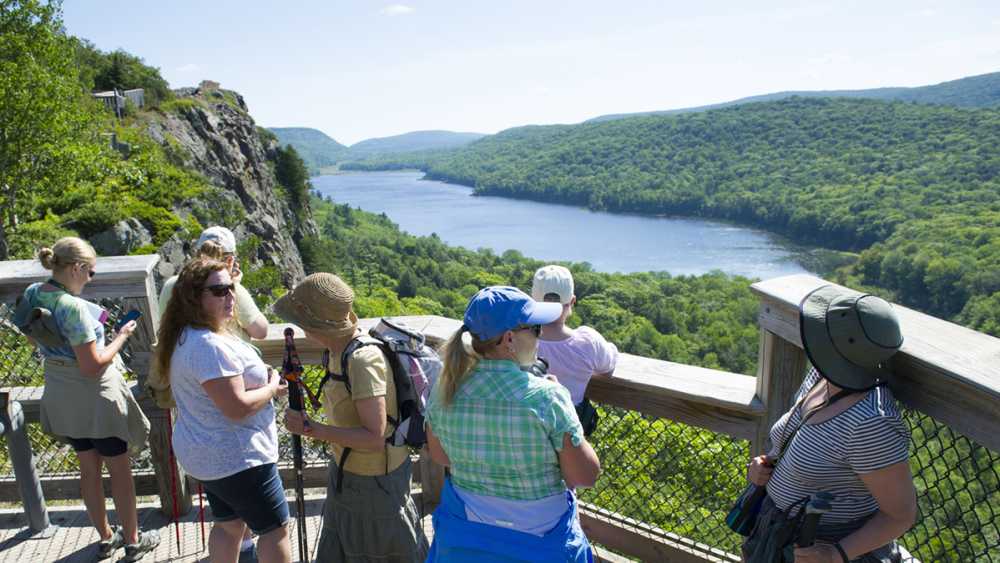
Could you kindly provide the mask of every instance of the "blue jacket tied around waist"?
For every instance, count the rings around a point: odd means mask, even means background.
[[[529,562],[558,562],[593,563],[593,556],[589,543],[580,526],[577,510],[577,505],[572,493],[566,491],[567,509],[555,527],[541,537],[511,529],[470,521],[466,517],[465,503],[458,497],[448,478],[442,490],[440,504],[433,514],[434,540],[427,559],[428,563],[443,563],[475,561],[485,563],[518,561]]]

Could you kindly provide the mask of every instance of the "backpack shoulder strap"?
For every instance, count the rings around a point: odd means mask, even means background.
[[[379,345],[380,341],[364,336],[359,336],[351,341],[342,353],[340,359],[341,374],[336,374],[331,372],[328,367],[329,354],[328,350],[324,356],[325,364],[325,374],[320,385],[320,390],[325,382],[331,379],[342,382],[346,385],[349,394],[351,391],[351,385],[348,373],[349,361],[351,356],[359,349],[365,346],[372,345]]]

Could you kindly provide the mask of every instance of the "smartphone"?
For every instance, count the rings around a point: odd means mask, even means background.
[[[138,320],[141,316],[141,311],[137,309],[133,309],[128,312],[125,316],[121,318],[115,323],[114,327],[115,331],[120,330],[123,326],[129,322],[134,320]]]

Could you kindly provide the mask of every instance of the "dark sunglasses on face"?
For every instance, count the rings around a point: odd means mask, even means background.
[[[86,269],[89,278],[91,279],[96,275],[96,271],[92,268],[86,263],[80,263],[81,266]]]
[[[512,330],[517,331],[530,330],[536,337],[540,336],[541,330],[541,325],[528,325],[524,326],[520,326]]]
[[[213,296],[218,297],[224,297],[233,293],[234,289],[234,284],[218,284],[204,287],[203,289],[212,293]]]

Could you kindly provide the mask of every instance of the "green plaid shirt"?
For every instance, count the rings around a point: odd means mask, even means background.
[[[565,491],[566,485],[563,480],[558,460],[558,452],[562,447],[564,434],[569,434],[573,445],[579,445],[583,439],[583,430],[578,420],[567,389],[560,384],[522,372],[514,362],[503,360],[480,360],[458,390],[451,404],[445,408],[438,394],[439,388],[434,389],[427,411],[427,420],[451,461],[451,477],[455,485],[470,492],[520,500],[535,500]]]

